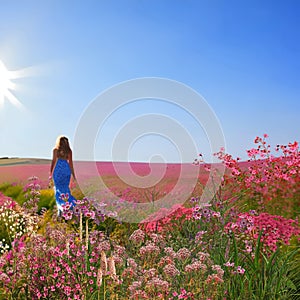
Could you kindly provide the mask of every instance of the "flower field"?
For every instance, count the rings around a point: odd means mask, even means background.
[[[249,162],[242,162],[222,150],[215,154],[226,170],[221,176],[221,186],[216,186],[210,203],[204,203],[201,198],[210,170],[213,166],[204,162],[201,155],[191,164],[191,168],[199,170],[198,180],[190,196],[182,203],[178,203],[166,208],[145,212],[143,223],[126,222],[120,217],[124,208],[118,203],[107,203],[104,192],[100,197],[101,201],[86,196],[78,186],[72,186],[72,194],[79,200],[72,211],[66,202],[62,218],[57,217],[53,190],[47,184],[48,164],[33,166],[22,165],[14,166],[0,166],[0,256],[0,299],[59,299],[63,300],[86,299],[163,299],[167,300],[188,299],[202,300],[255,299],[300,299],[300,228],[298,222],[300,203],[300,154],[297,142],[271,147],[267,142],[267,135],[255,139],[254,148],[247,151]],[[111,163],[103,163],[98,166],[103,180],[111,190],[128,203],[155,203],[175,186],[180,173],[180,165],[169,165],[162,180],[154,188],[140,189],[124,184],[113,170]],[[134,164],[135,172],[145,177],[149,171],[143,164]],[[82,164],[79,172],[84,173],[87,182],[92,183],[87,166]],[[182,182],[189,184],[188,175]]]

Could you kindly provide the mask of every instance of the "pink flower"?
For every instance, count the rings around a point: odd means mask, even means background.
[[[138,229],[134,231],[129,238],[129,240],[130,240],[136,244],[139,244],[143,242],[145,237],[145,234],[143,230],[139,229]]]
[[[186,265],[184,270],[188,273],[197,271],[202,270],[204,273],[207,269],[207,266],[200,261],[195,261],[191,264]]]
[[[234,262],[230,263],[230,261],[229,261],[225,263],[224,266],[229,267],[234,267]]]
[[[65,220],[71,220],[73,215],[73,212],[69,210],[63,213],[63,218],[64,216]]]
[[[61,193],[60,197],[63,201],[67,202],[69,198],[69,194],[67,192],[66,194],[62,193]]]
[[[252,246],[250,245],[246,245],[246,251],[247,253],[251,253],[252,251]]]
[[[176,258],[180,260],[184,260],[190,257],[191,253],[189,249],[185,248],[182,248],[178,250],[176,254]]]
[[[96,218],[95,217],[95,212],[93,211],[86,211],[85,214],[86,217],[92,219]]]
[[[141,256],[151,255],[151,257],[153,257],[159,254],[160,252],[160,251],[159,247],[155,246],[155,245],[151,243],[145,246],[141,247],[139,252]]]
[[[180,271],[176,268],[174,264],[170,264],[166,265],[163,269],[164,273],[168,276],[170,277],[174,277],[178,275],[180,275]]]

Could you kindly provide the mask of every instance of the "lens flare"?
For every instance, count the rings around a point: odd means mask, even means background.
[[[16,107],[21,109],[22,107],[23,109],[23,104],[19,101],[12,91],[15,90],[16,85],[15,84],[12,80],[13,80],[19,77],[20,76],[17,76],[18,71],[9,71],[1,60],[0,61],[0,108],[2,107],[5,101],[6,100],[7,100]]]

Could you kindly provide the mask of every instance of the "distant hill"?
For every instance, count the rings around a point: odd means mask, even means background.
[[[7,157],[0,157],[0,167],[3,166],[8,166],[24,164],[34,165],[39,164],[48,164],[52,161],[50,159],[32,158],[25,158],[11,157],[13,158]]]

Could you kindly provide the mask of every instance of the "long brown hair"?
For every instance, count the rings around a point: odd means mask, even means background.
[[[58,153],[57,152],[58,157],[65,158],[65,159],[68,158],[69,154],[71,151],[71,149],[69,143],[68,138],[64,136],[59,136],[57,139],[56,143],[56,147],[55,148],[57,149]]]

